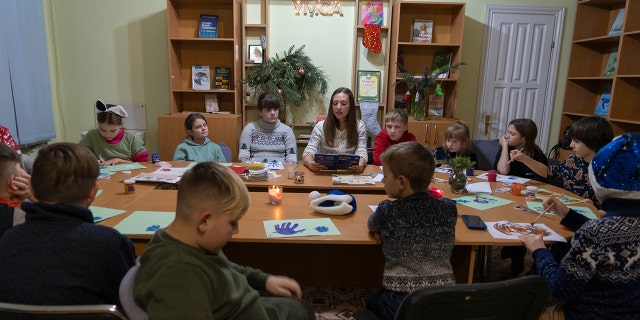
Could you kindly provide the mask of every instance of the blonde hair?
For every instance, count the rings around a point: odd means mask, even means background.
[[[399,108],[394,108],[396,109],[391,109],[385,116],[384,122],[385,124],[391,122],[400,122],[404,124],[408,124],[408,116],[406,112]]]
[[[176,214],[176,218],[181,219],[186,219],[194,212],[204,209],[211,209],[220,214],[229,215],[233,221],[239,219],[246,213],[250,204],[250,200],[248,191],[245,185],[237,175],[229,169],[215,162],[203,162],[196,165],[185,173],[181,179],[178,189],[178,193]]]
[[[456,154],[459,156],[469,156],[471,153],[471,144],[470,131],[467,125],[459,121],[455,121],[448,127],[445,133],[445,142],[443,146],[445,153],[449,153],[446,143],[446,139],[453,139],[461,141],[461,151]]]

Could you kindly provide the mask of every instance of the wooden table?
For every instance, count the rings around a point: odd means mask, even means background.
[[[225,253],[232,261],[262,269],[268,272],[292,276],[305,285],[343,285],[376,287],[380,285],[383,267],[383,259],[380,245],[369,235],[366,224],[372,212],[368,205],[376,205],[381,201],[387,199],[386,195],[352,192],[358,204],[357,212],[343,216],[328,216],[313,212],[308,205],[308,194],[284,183],[277,183],[286,186],[282,205],[268,205],[266,187],[273,182],[252,183],[261,191],[250,191],[251,206],[240,222],[239,232],[225,248]],[[136,184],[136,194],[124,194],[121,180],[125,175],[118,173],[112,179],[99,182],[103,193],[95,200],[94,205],[126,210],[126,213],[101,222],[104,226],[114,226],[135,210],[158,211],[175,211],[177,190],[157,190],[154,185]],[[504,246],[521,245],[520,241],[495,239],[486,231],[468,230],[462,220],[458,218],[452,262],[457,282],[472,282],[478,250],[491,246]],[[263,220],[279,220],[313,218],[330,217],[342,235],[281,238],[267,238],[263,226]],[[484,211],[458,204],[458,214],[478,214],[485,221],[508,220],[512,222],[532,222],[536,215],[514,209],[515,205],[527,205],[524,196],[514,196],[509,193],[498,194],[494,192],[494,196],[512,200],[510,204]],[[554,220],[544,218],[540,221],[568,239],[573,234],[559,226],[559,216]],[[141,254],[150,239],[151,235],[128,235],[134,242],[137,254]],[[430,185],[443,189],[445,197],[456,198],[464,195],[455,195],[450,192],[447,182],[434,182]],[[555,191],[563,191],[558,188],[531,180],[529,184]],[[501,182],[491,183],[493,190],[504,187]],[[330,188],[334,186],[316,186],[309,182],[308,186]],[[446,178],[444,174],[435,173],[437,177]],[[485,181],[474,177],[471,182]],[[593,207],[586,203],[581,205]]]

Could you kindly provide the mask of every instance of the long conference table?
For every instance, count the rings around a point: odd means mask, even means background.
[[[252,203],[239,224],[239,231],[223,250],[233,262],[257,268],[269,273],[287,275],[308,286],[343,286],[380,287],[384,261],[380,244],[368,233],[367,220],[373,212],[369,205],[378,205],[380,201],[388,199],[384,191],[384,183],[378,182],[373,185],[332,185],[331,173],[313,173],[302,165],[296,166],[296,170],[305,172],[305,184],[296,184],[287,177],[287,168],[294,165],[286,165],[285,170],[275,171],[282,177],[258,182],[246,182]],[[487,231],[468,229],[460,218],[462,214],[477,214],[486,222],[507,220],[511,222],[530,223],[537,216],[529,212],[514,209],[515,205],[527,206],[526,197],[494,192],[500,188],[506,188],[502,182],[490,182],[493,195],[513,202],[488,210],[481,210],[461,204],[457,205],[458,219],[455,229],[455,245],[451,260],[458,283],[470,283],[474,281],[474,273],[477,264],[481,271],[486,271],[487,257],[486,250],[494,246],[522,246],[519,240],[496,239]],[[136,191],[132,194],[125,194],[122,181],[142,172],[151,172],[158,168],[149,164],[146,169],[135,170],[130,174],[116,173],[108,180],[98,180],[102,192],[91,205],[124,210],[124,213],[98,223],[112,228],[135,211],[166,211],[175,212],[177,189],[156,184],[136,183]],[[329,217],[339,231],[339,235],[274,238],[268,238],[263,224],[264,220],[285,220]],[[314,211],[309,207],[308,193],[314,189],[323,194],[332,189],[338,189],[353,194],[357,202],[357,210],[351,214],[340,216],[323,215]],[[430,187],[441,188],[445,197],[453,199],[470,194],[455,194],[450,192],[445,173],[436,173]],[[268,185],[281,185],[285,191],[281,205],[272,205],[268,203],[267,189]],[[560,226],[560,216],[540,220],[564,238],[569,238],[574,234]],[[152,236],[148,234],[125,234],[133,241],[138,255],[142,254]],[[528,181],[526,185],[533,185],[555,192],[569,193],[559,188],[535,181]],[[381,172],[380,167],[369,165],[363,173],[374,175]],[[187,167],[187,162],[172,162],[173,167]],[[579,203],[595,212],[593,205],[589,203]],[[472,176],[470,183],[486,181]]]

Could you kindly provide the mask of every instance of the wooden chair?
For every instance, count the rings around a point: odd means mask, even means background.
[[[0,303],[0,319],[5,320],[127,320],[127,317],[117,310],[116,305],[85,305],[53,306],[30,305],[7,303]]]

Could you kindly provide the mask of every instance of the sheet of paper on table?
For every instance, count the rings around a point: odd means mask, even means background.
[[[524,184],[525,183],[531,180],[529,179],[520,177],[505,175],[497,174],[496,181],[510,184],[515,182]],[[481,179],[488,180],[488,172],[487,174],[486,172],[481,174],[476,176],[476,177]]]
[[[296,237],[330,235],[340,235],[339,231],[330,218],[316,218],[312,219],[301,219],[279,220],[266,220],[263,222],[267,238]]]
[[[92,213],[94,222],[98,222],[113,217],[122,213],[126,212],[127,211],[123,210],[101,207],[95,206],[90,206],[89,209]]]
[[[513,202],[513,201],[485,194],[476,194],[474,195],[465,196],[455,199],[451,199],[458,203],[464,205],[480,210],[485,210],[497,207],[508,204]]]
[[[167,227],[175,218],[175,212],[138,211],[134,211],[134,212],[114,227],[118,231],[123,234],[153,234],[158,229]]]

